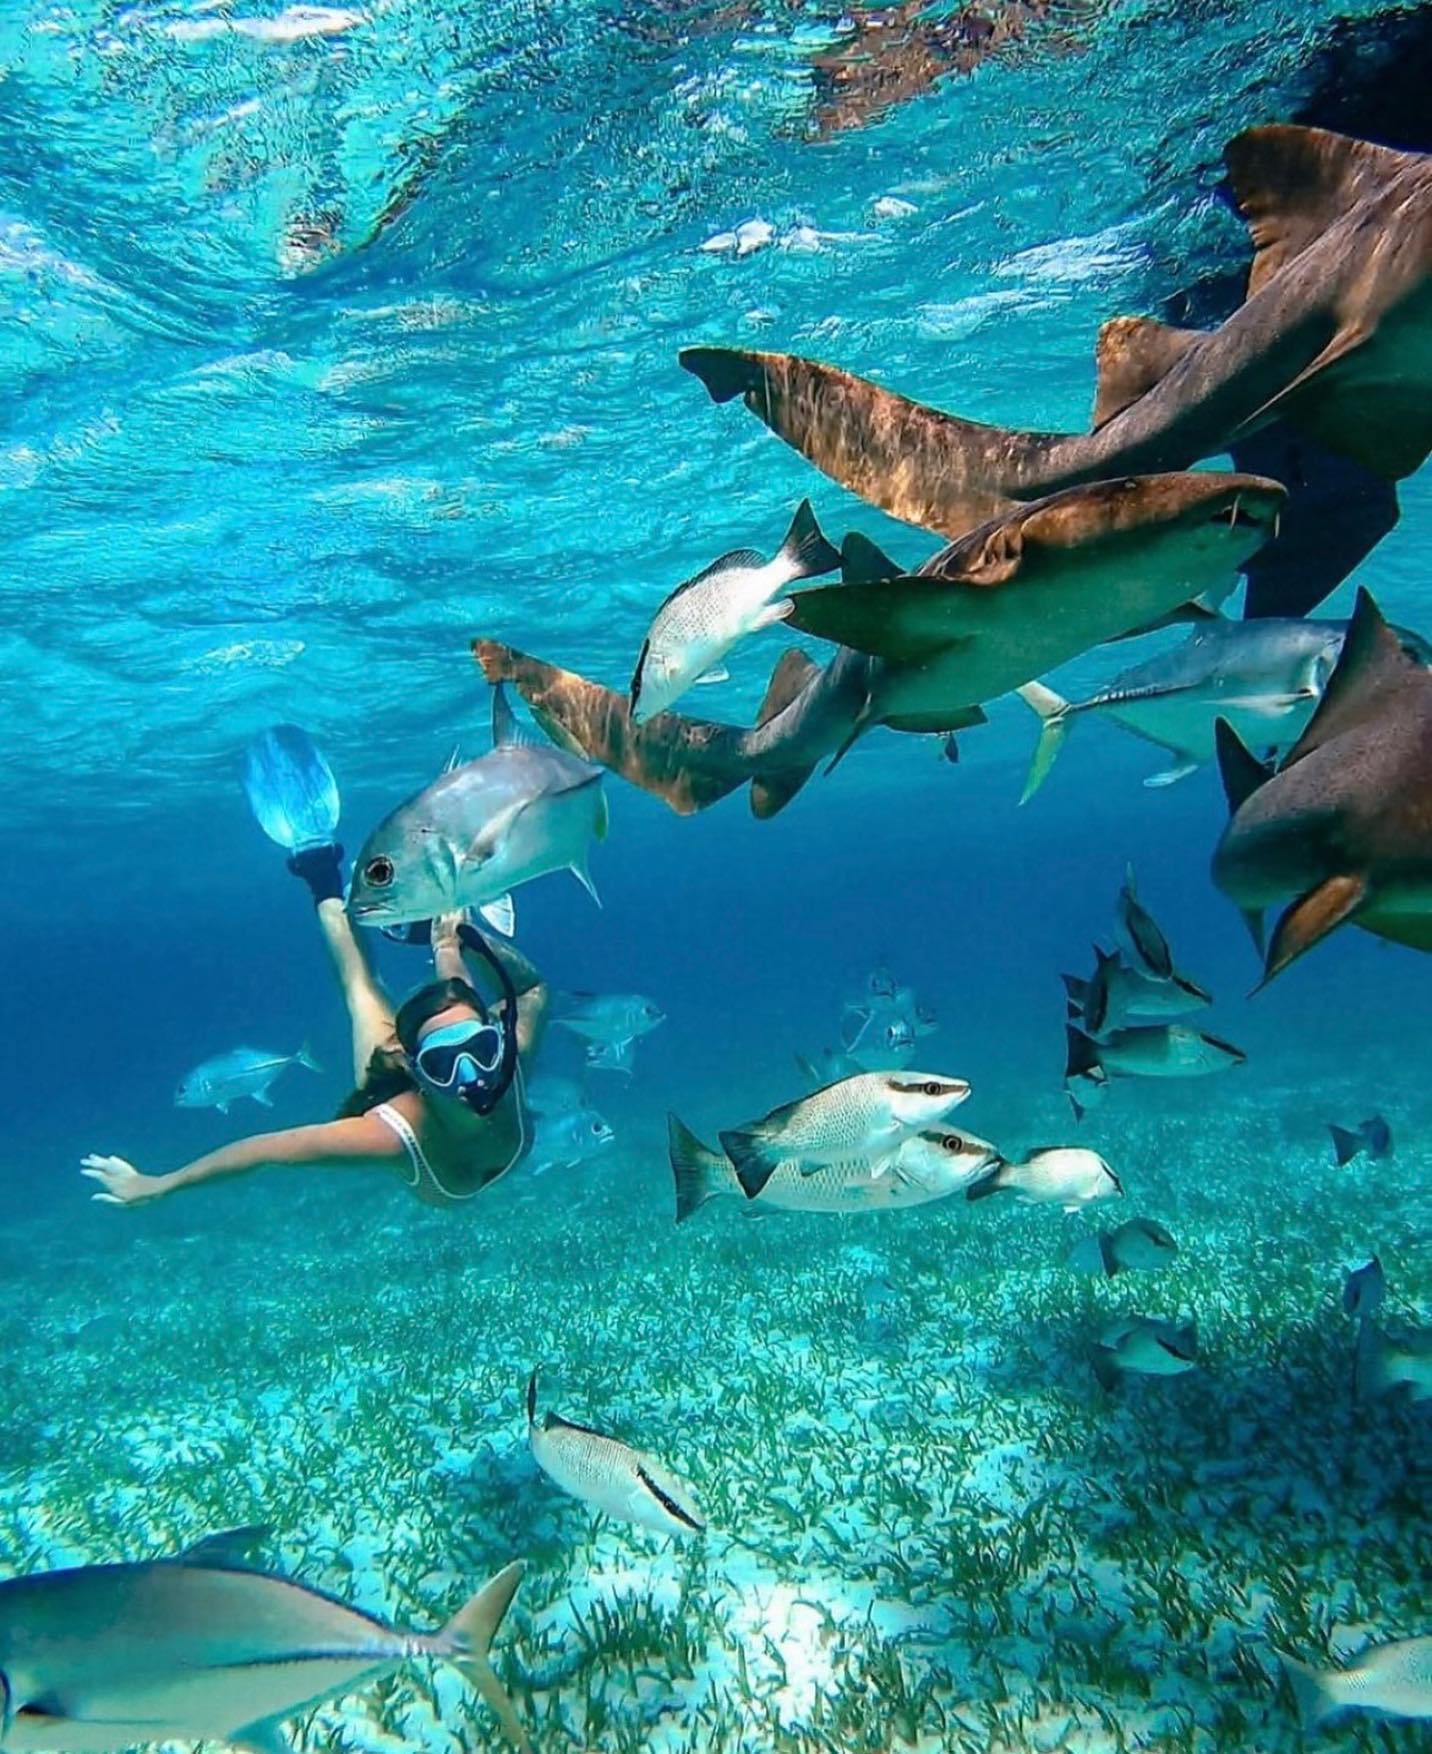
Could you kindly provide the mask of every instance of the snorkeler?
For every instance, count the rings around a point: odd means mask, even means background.
[[[398,1175],[427,1204],[447,1206],[469,1199],[513,1166],[530,1145],[531,1121],[525,1107],[521,1065],[536,1048],[547,1006],[547,989],[534,967],[510,944],[491,944],[458,913],[433,921],[430,931],[435,976],[394,1011],[356,937],[343,900],[340,847],[332,843],[304,848],[289,857],[289,869],[309,886],[351,1020],[356,1087],[332,1121],[252,1136],[220,1148],[166,1175],[143,1174],[121,1157],[89,1156],[81,1173],[101,1184],[95,1200],[127,1207],[264,1167],[380,1168]],[[490,1002],[479,991],[479,981],[496,990]]]

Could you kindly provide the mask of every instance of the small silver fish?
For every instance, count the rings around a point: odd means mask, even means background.
[[[1108,1163],[1095,1151],[1078,1147],[1044,1147],[1030,1152],[1024,1162],[1001,1161],[965,1191],[967,1201],[978,1201],[1004,1191],[1015,1192],[1023,1204],[1059,1204],[1067,1213],[1098,1200],[1123,1196],[1122,1184]]]
[[[759,1120],[720,1133],[720,1141],[748,1195],[756,1195],[780,1163],[798,1164],[806,1174],[853,1156],[887,1151],[911,1134],[936,1125],[971,1094],[966,1081],[928,1072],[861,1073],[777,1108]]]
[[[539,1119],[528,1164],[532,1175],[540,1175],[552,1168],[570,1169],[588,1161],[611,1144],[616,1136],[609,1123],[594,1109],[584,1107]]]
[[[1346,1710],[1370,1712],[1385,1716],[1418,1720],[1432,1719],[1432,1635],[1382,1644],[1365,1653],[1346,1670],[1319,1670],[1284,1653],[1277,1653],[1289,1681],[1304,1730],[1313,1730],[1336,1713]]]
[[[775,601],[792,583],[837,569],[841,557],[822,535],[808,499],[797,510],[781,548],[769,562],[749,548],[725,554],[699,574],[675,588],[658,610],[642,647],[630,687],[631,718],[639,726],[669,708],[743,638],[790,615],[791,600]]]
[[[0,1685],[6,1754],[98,1754],[159,1741],[223,1741],[260,1754],[290,1754],[280,1722],[393,1672],[412,1657],[438,1658],[452,1663],[481,1693],[518,1749],[532,1747],[488,1659],[489,1646],[521,1581],[523,1565],[514,1562],[493,1578],[437,1633],[405,1633],[293,1581],[228,1564],[224,1545],[209,1541],[174,1560],[68,1568],[0,1581]]]
[[[1118,1030],[1097,1041],[1070,1023],[1066,1025],[1067,1047],[1065,1087],[1077,1116],[1088,1106],[1087,1091],[1114,1078],[1160,1078],[1208,1076],[1245,1063],[1244,1051],[1220,1039],[1178,1024],[1141,1026]]]
[[[1384,1274],[1379,1258],[1374,1255],[1368,1261],[1348,1271],[1344,1283],[1342,1305],[1345,1313],[1354,1318],[1364,1318],[1373,1314],[1383,1301],[1386,1287]]]
[[[856,1149],[811,1171],[801,1160],[780,1160],[752,1193],[728,1156],[704,1145],[674,1114],[668,1115],[669,1153],[675,1188],[675,1223],[681,1224],[712,1198],[744,1199],[750,1207],[803,1212],[852,1213],[925,1205],[961,1191],[1000,1162],[998,1151],[987,1141],[943,1125],[933,1125],[882,1149]]]
[[[1095,1348],[1093,1366],[1098,1381],[1106,1390],[1112,1388],[1122,1374],[1175,1375],[1195,1369],[1197,1356],[1197,1330],[1194,1322],[1177,1325],[1162,1320],[1135,1315],[1119,1319],[1104,1330]]]
[[[560,995],[551,1021],[593,1043],[619,1044],[633,1040],[657,1028],[666,1020],[663,1011],[649,998],[640,994],[595,994],[583,992],[571,992]]]
[[[209,1059],[191,1071],[181,1080],[174,1097],[175,1106],[195,1108],[212,1107],[226,1115],[231,1104],[245,1097],[264,1107],[273,1106],[269,1091],[275,1079],[289,1066],[298,1065],[318,1074],[321,1070],[305,1043],[295,1054],[286,1056],[263,1050],[241,1047]]]
[[[537,1374],[534,1370],[527,1391],[529,1441],[534,1460],[559,1487],[603,1514],[666,1534],[681,1536],[704,1532],[706,1524],[690,1485],[650,1454],[550,1412],[537,1421]]]
[[[382,926],[425,920],[466,907],[480,909],[506,898],[515,887],[552,871],[569,869],[596,899],[587,861],[591,842],[605,838],[609,822],[601,770],[520,732],[500,685],[493,692],[493,748],[481,758],[452,768],[388,815],[369,835],[355,864],[348,903],[350,915],[364,925]]]
[[[1178,1254],[1177,1242],[1166,1228],[1150,1219],[1136,1216],[1114,1229],[1081,1238],[1067,1253],[1064,1263],[1074,1270],[1111,1278],[1124,1272],[1157,1270],[1169,1264]]]

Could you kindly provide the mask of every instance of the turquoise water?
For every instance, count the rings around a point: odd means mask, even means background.
[[[1247,260],[1243,228],[1217,196],[1223,142],[1249,124],[1290,117],[1406,7],[1264,0],[1237,9],[1153,1],[1104,6],[854,130],[822,138],[813,58],[843,38],[834,8],[514,8],[11,5],[0,19],[0,342],[10,413],[0,455],[6,741],[7,1139],[0,1563],[6,1574],[163,1553],[224,1525],[271,1524],[267,1563],[399,1624],[431,1627],[511,1557],[532,1563],[497,1647],[499,1669],[541,1749],[1293,1749],[1300,1734],[1274,1651],[1324,1665],[1355,1644],[1428,1632],[1427,1406],[1353,1403],[1343,1268],[1377,1251],[1395,1323],[1428,1321],[1428,963],[1345,932],[1252,1001],[1257,962],[1207,863],[1227,813],[1214,775],[1146,791],[1160,754],[1104,724],[1082,727],[1037,800],[1017,808],[1035,722],[1004,699],[950,767],[933,740],[875,734],[771,824],[734,799],[691,820],[610,779],[611,835],[592,855],[601,910],[564,874],[517,891],[519,941],[556,989],[648,993],[668,1020],[637,1044],[634,1076],[587,1079],[616,1140],[584,1167],[514,1173],[457,1213],[427,1211],[378,1175],[276,1171],[130,1213],[88,1204],[78,1160],[111,1151],[160,1173],[254,1129],[326,1119],[349,1090],[347,1026],[306,899],[249,817],[240,778],[247,741],[277,721],[306,725],[334,765],[350,853],[386,809],[487,742],[488,696],[467,647],[486,634],[624,688],[651,614],[672,585],[730,547],[773,548],[803,493],[833,536],[858,527],[913,565],[935,543],[860,504],[676,367],[676,349],[697,340],[812,353],[976,418],[1071,430],[1087,424],[1098,323],[1195,293],[1205,309]],[[917,1056],[973,1085],[955,1120],[1010,1152],[1077,1138],[1115,1164],[1134,1212],[1167,1224],[1181,1251],[1167,1271],[1093,1282],[1059,1262],[1105,1215],[958,1201],[858,1219],[711,1208],[673,1229],[666,1111],[707,1137],[801,1093],[793,1056],[834,1045],[843,1004],[886,962],[940,1017]],[[1062,971],[1084,970],[1130,860],[1184,967],[1215,993],[1209,1026],[1249,1055],[1226,1078],[1121,1086],[1077,1131],[1062,1092]],[[545,1405],[645,1445],[696,1483],[712,1532],[685,1545],[590,1514],[529,1459],[521,1389],[540,1364]],[[286,1726],[295,1747],[497,1747],[492,1720],[450,1673],[415,1668]],[[1198,1370],[1101,1394],[1087,1363],[1094,1336],[1123,1312],[1199,1320]],[[267,1111],[174,1108],[174,1086],[198,1062],[244,1042],[289,1054],[308,1038],[324,1072],[285,1071]],[[1427,471],[1402,484],[1402,521],[1357,574],[1396,621],[1432,633],[1423,598]],[[684,708],[748,723],[782,641],[764,634]],[[1325,1128],[1382,1111],[1396,1154],[1336,1171]],[[1334,1733],[1355,1748],[1419,1748],[1423,1730],[1350,1717]],[[422,953],[378,943],[376,963],[397,995],[424,978]],[[1076,698],[1126,661],[1097,650],[1053,679]],[[755,218],[771,243],[743,256],[701,246]],[[541,1069],[579,1075],[578,1045],[552,1029]]]

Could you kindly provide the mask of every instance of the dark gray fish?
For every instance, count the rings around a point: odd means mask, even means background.
[[[1344,1285],[1342,1303],[1344,1312],[1355,1319],[1372,1315],[1384,1300],[1386,1286],[1384,1274],[1379,1258],[1374,1255],[1366,1262],[1348,1271]]]
[[[1374,1115],[1351,1130],[1333,1124],[1328,1125],[1337,1167],[1344,1167],[1364,1152],[1375,1161],[1392,1155],[1393,1141],[1390,1126],[1382,1115]]]
[[[1112,1278],[1124,1272],[1157,1270],[1169,1264],[1179,1253],[1175,1239],[1165,1227],[1150,1219],[1136,1216],[1113,1229],[1082,1238],[1071,1248],[1065,1258],[1065,1264],[1075,1270]]]
[[[1174,963],[1167,940],[1150,913],[1137,899],[1133,869],[1131,865],[1126,872],[1126,879],[1117,899],[1115,913],[1115,932],[1120,944],[1135,968],[1159,980],[1168,981],[1174,977]]]

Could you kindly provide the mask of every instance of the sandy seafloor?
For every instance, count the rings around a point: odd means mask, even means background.
[[[1270,1649],[1283,1646],[1316,1661],[1359,1640],[1425,1633],[1432,1551],[1427,1510],[1430,1407],[1352,1402],[1351,1326],[1339,1307],[1343,1267],[1376,1246],[1389,1278],[1384,1324],[1427,1322],[1408,1290],[1428,1284],[1427,1165],[1432,1109],[1402,1117],[1394,1160],[1335,1170],[1321,1119],[1360,1113],[1385,1066],[1247,1104],[1232,1080],[1120,1089],[1088,1126],[1124,1178],[1128,1197],[1072,1218],[999,1200],[858,1219],[749,1215],[722,1202],[674,1232],[660,1108],[586,1169],[509,1178],[458,1217],[421,1210],[396,1185],[273,1175],[100,1222],[17,1218],[5,1230],[3,1559],[19,1569],[160,1553],[228,1524],[272,1524],[269,1561],[366,1609],[422,1629],[438,1625],[488,1573],[521,1554],[531,1567],[500,1641],[498,1664],[540,1749],[1283,1750],[1301,1740]],[[539,1475],[526,1449],[522,1386],[541,1364],[544,1404],[645,1445],[695,1481],[713,1531],[688,1545],[596,1519]],[[381,1750],[498,1747],[494,1724],[452,1671],[413,1663],[396,1678],[289,1727],[297,1746]],[[1199,1318],[1200,1369],[1102,1394],[1088,1369],[1088,1346],[1104,1315],[1124,1310]],[[1170,1270],[1096,1283],[1057,1265],[1074,1234],[1139,1212],[1169,1224],[1182,1248]],[[1343,1718],[1328,1746],[1425,1748],[1426,1726]],[[1021,1142],[1076,1137],[1055,1088],[1027,1114]],[[730,1074],[688,1117],[706,1135],[731,1115]],[[978,1093],[956,1119],[1001,1138]]]

